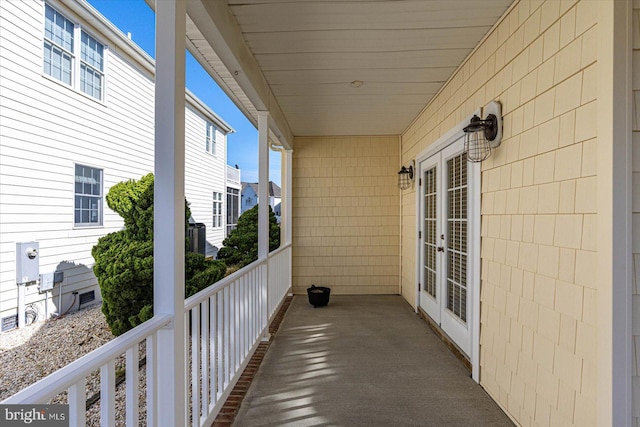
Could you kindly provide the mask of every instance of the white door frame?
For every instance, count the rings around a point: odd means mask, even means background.
[[[468,289],[471,299],[470,313],[469,318],[471,322],[471,352],[470,356],[472,368],[472,377],[478,384],[480,380],[480,366],[479,362],[480,350],[480,262],[480,226],[481,172],[479,163],[471,166],[469,173],[468,191],[471,196],[469,209],[473,216],[469,218],[469,253],[474,255],[468,258],[470,276]],[[476,110],[416,156],[416,167],[418,168],[420,163],[437,153],[465,135],[462,129],[466,126],[474,115],[480,116],[481,110]],[[420,258],[421,248],[421,239],[417,239],[416,244],[415,282],[416,302],[416,312],[420,304],[420,291],[418,287],[421,279],[421,262]],[[416,232],[421,229],[421,189],[416,190]]]

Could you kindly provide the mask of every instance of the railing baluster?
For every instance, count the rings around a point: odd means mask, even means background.
[[[199,312],[200,306],[198,305],[191,309],[191,363],[192,367],[191,376],[191,402],[192,406],[191,410],[192,418],[192,425],[195,427],[199,427],[200,401],[200,369],[199,358],[200,350],[199,346],[200,340],[200,316]]]
[[[138,425],[139,408],[138,409],[139,401],[138,397],[139,385],[139,354],[138,343],[126,351],[126,376],[125,380],[126,384],[126,425],[129,427],[133,427]]]
[[[191,384],[189,380],[191,372],[189,370],[189,351],[190,347],[189,320],[191,316],[191,310],[188,310],[183,313],[184,318],[183,333],[183,355],[184,365],[182,368],[183,375],[186,380],[184,383],[184,412],[182,415],[183,420],[182,425],[188,425],[189,413],[191,409],[189,396],[190,392]],[[177,418],[179,421],[180,417],[178,414]],[[180,369],[180,367],[176,367],[176,369]]]
[[[268,292],[267,288],[268,282],[268,269],[266,265],[262,265],[261,280],[262,295],[261,300],[262,304],[261,317],[261,331],[264,331],[267,326],[268,309],[267,306]]]
[[[85,390],[86,386],[86,378],[83,378],[68,388],[68,401],[70,413],[70,427],[84,427],[86,423],[85,405],[86,399],[86,394]]]
[[[204,417],[208,411],[207,409],[209,405],[209,347],[208,343],[209,331],[208,299],[203,301],[201,307],[202,310],[201,315],[202,322],[201,343],[201,364],[202,376],[201,385],[202,393],[201,412],[198,416]]]
[[[257,291],[258,289],[256,300],[257,298],[258,310],[257,308],[258,317],[257,321],[258,323],[257,327],[258,331],[258,338],[259,340],[262,330],[262,324],[263,310],[264,302],[262,296],[262,267],[257,270]]]
[[[236,296],[235,300],[236,308],[236,363],[235,371],[238,371],[244,358],[243,349],[243,345],[242,338],[243,340],[242,329],[243,316],[242,297],[242,281],[238,281],[236,287]]]
[[[239,281],[235,281],[230,285],[229,293],[229,305],[230,309],[229,328],[229,357],[230,361],[229,366],[229,380],[233,377],[236,367],[236,321],[236,312],[235,299],[237,283]]]
[[[255,294],[255,286],[256,284],[252,273],[250,279],[250,299],[251,311],[250,334],[250,338],[252,342],[255,341],[255,333],[256,327],[255,322],[256,318],[255,313],[256,315]]]
[[[267,319],[269,319],[271,315],[272,306],[273,302],[273,292],[271,292],[273,285],[273,281],[272,279],[275,273],[276,265],[275,258],[271,257],[268,262],[267,277],[267,291],[268,289],[266,301],[267,302],[266,306],[267,310],[266,315]]]
[[[101,426],[115,426],[115,361],[112,359],[102,366],[100,370],[100,406],[101,410],[100,421]]]
[[[273,314],[275,310],[275,304],[277,296],[277,288],[276,277],[278,276],[279,266],[278,257],[273,258],[273,262],[269,266],[269,280],[267,284],[268,293],[268,298],[269,304],[267,314],[267,319],[270,319]]]
[[[152,426],[156,425],[157,396],[156,391],[156,366],[157,368],[156,357],[157,354],[155,344],[156,344],[155,333],[146,338],[146,388],[147,386],[146,396],[147,412],[146,417],[148,426]]]
[[[209,316],[210,326],[209,330],[210,362],[209,360],[210,368],[210,389],[211,403],[209,406],[209,411],[212,411],[214,406],[217,401],[217,393],[216,388],[217,384],[216,380],[217,376],[217,314],[216,293],[209,298],[210,309]]]
[[[245,287],[246,281],[243,277],[240,283],[240,329],[239,333],[240,337],[240,349],[242,356],[242,360],[246,357],[248,352],[247,345],[247,335],[245,331],[245,326],[247,323],[247,307],[245,304],[247,296]]]
[[[247,280],[245,283],[245,312],[247,313],[245,325],[245,345],[247,349],[248,354],[252,347],[251,328],[252,315],[251,308],[251,282]]]
[[[217,372],[218,385],[217,386],[217,398],[219,399],[224,390],[224,317],[224,290],[220,290],[216,295],[218,304],[217,305],[218,309],[217,324],[217,348],[216,352],[217,364],[218,367]]]
[[[259,324],[261,316],[260,311],[261,304],[260,303],[260,279],[261,277],[259,268],[254,271],[254,290],[255,312],[255,324],[254,339],[259,339],[260,329],[260,324]]]
[[[234,334],[233,332],[234,340],[234,360],[233,373],[237,372],[239,368],[241,358],[239,348],[240,350],[240,343],[238,334],[239,328],[239,321],[240,309],[239,298],[240,282],[242,281],[238,281],[235,283],[234,290],[235,288],[233,301],[234,309]]]
[[[261,269],[256,269],[254,281],[255,281],[255,290],[254,288],[255,295],[254,295],[256,307],[255,332],[255,339],[259,340],[261,332],[261,309],[262,305],[261,300]]]
[[[224,291],[224,304],[225,308],[224,313],[224,362],[225,366],[224,371],[224,380],[225,388],[229,384],[230,378],[230,359],[229,361],[230,353],[230,340],[229,342],[230,334],[230,292],[229,287],[226,287]]]

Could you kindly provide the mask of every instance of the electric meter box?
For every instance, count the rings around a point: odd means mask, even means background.
[[[16,245],[16,273],[17,283],[20,285],[32,283],[39,281],[39,242],[18,242]]]

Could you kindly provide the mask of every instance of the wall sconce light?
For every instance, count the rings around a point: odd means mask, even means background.
[[[473,116],[468,126],[462,129],[465,133],[465,149],[468,161],[473,162],[481,162],[487,159],[491,155],[491,151],[499,146],[502,138],[502,122],[501,107],[498,102],[493,101],[484,107],[483,111],[486,119],[482,119],[476,115]]]
[[[414,179],[415,161],[412,159],[408,167],[402,166],[400,171],[398,173],[398,185],[399,189],[404,190],[409,189]]]

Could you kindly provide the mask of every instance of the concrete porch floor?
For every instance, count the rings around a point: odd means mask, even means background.
[[[470,376],[463,366],[400,296],[332,296],[328,306],[314,309],[305,297],[296,295],[253,381],[237,415],[234,426],[427,426],[513,426],[511,421]]]

